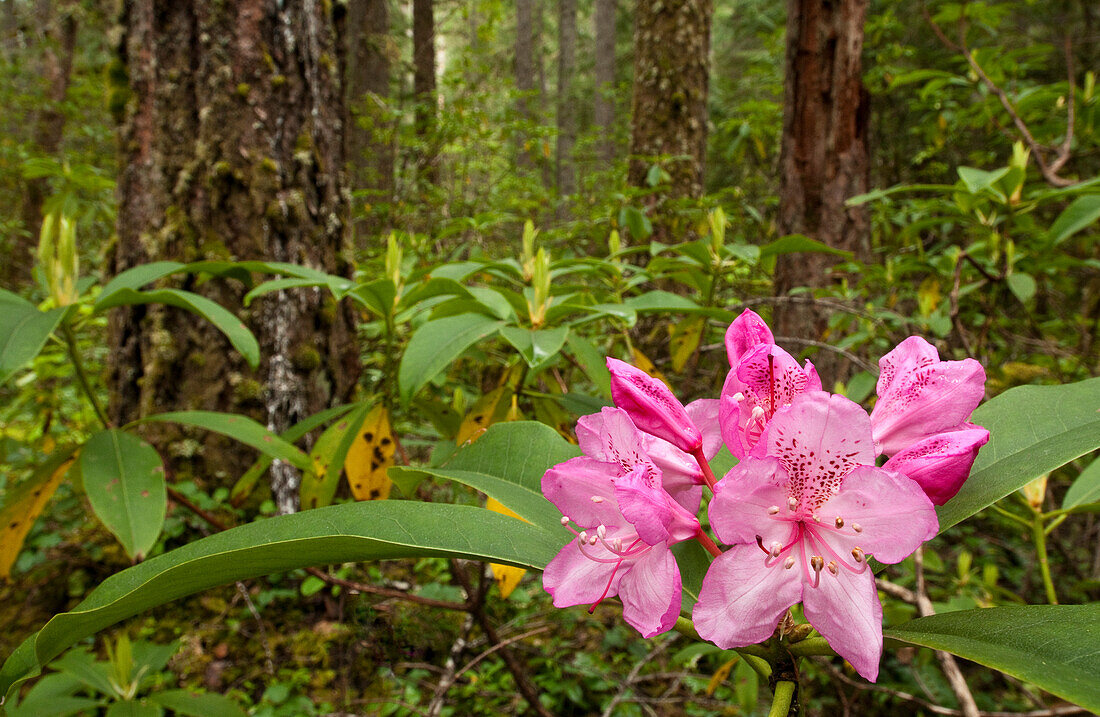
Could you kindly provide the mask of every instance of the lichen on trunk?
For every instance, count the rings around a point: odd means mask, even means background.
[[[312,0],[208,0],[192,3],[139,0],[125,4],[120,55],[128,76],[129,99],[119,134],[122,157],[117,241],[109,257],[110,275],[152,260],[263,259],[298,263],[348,276],[348,205],[341,126],[343,112],[332,22],[326,4]],[[275,292],[242,309],[243,286],[225,279],[200,283],[186,275],[165,283],[204,294],[240,316],[261,342],[262,364],[253,372],[210,324],[178,309],[156,306],[115,309],[110,319],[110,417],[120,423],[165,410],[202,409],[245,413],[278,432],[325,406],[348,400],[358,374],[351,311],[316,289]],[[168,455],[174,471],[214,485],[231,482],[253,458],[239,446],[214,435],[182,432],[165,424],[148,433]],[[274,470],[280,511],[295,507],[296,487],[285,467]]]

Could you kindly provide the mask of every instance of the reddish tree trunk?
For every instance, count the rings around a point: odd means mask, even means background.
[[[861,81],[861,57],[866,0],[788,0],[788,11],[784,116],[781,155],[781,180],[778,228],[780,235],[799,233],[852,253],[862,261],[869,257],[869,218],[865,207],[845,207],[846,199],[867,191],[869,180],[868,144],[869,96]],[[823,287],[839,278],[829,273],[837,258],[826,254],[780,255],[775,272],[775,292],[781,296],[797,286]],[[777,334],[815,340],[823,339],[829,313],[810,304],[778,304],[774,322]],[[834,355],[818,354],[822,361],[833,361]]]

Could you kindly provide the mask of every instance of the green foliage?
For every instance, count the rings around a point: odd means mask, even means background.
[[[953,612],[921,618],[885,631],[887,637],[909,643],[946,651],[1024,679],[1090,710],[1100,710],[1100,692],[1094,680],[1100,661],[1094,647],[1096,639],[1100,637],[1100,604],[1065,606],[1017,606]]]

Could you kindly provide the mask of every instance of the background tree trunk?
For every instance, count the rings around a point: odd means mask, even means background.
[[[671,177],[668,189],[669,197],[698,197],[702,195],[707,131],[707,107],[710,27],[712,8],[711,0],[684,0],[675,3],[656,0],[637,0],[635,16],[631,156],[628,180],[634,186],[647,187],[647,175],[651,166],[658,161]],[[659,218],[654,223],[658,237],[667,234],[668,229]]]
[[[37,7],[37,23],[42,29],[42,74],[46,86],[45,103],[34,115],[33,149],[41,157],[57,156],[61,146],[65,124],[65,115],[62,109],[70,83],[78,26],[73,7],[66,5],[54,7],[47,3],[39,3]],[[31,269],[34,263],[34,253],[43,218],[43,208],[49,193],[49,183],[46,177],[26,179],[21,210],[24,233],[17,237],[10,258],[4,262],[0,282],[7,287],[23,286],[31,283]]]
[[[614,108],[616,17],[616,0],[595,0],[595,68],[594,123],[599,129],[600,137],[597,143],[597,156],[602,163],[609,165],[614,161],[616,154],[614,138]]]
[[[576,193],[576,181],[573,157],[573,153],[577,132],[577,123],[574,103],[572,96],[572,82],[575,69],[575,58],[577,38],[577,0],[559,0],[559,51],[557,101],[556,184],[559,197],[565,197]]]
[[[127,70],[130,99],[120,135],[123,161],[119,183],[118,240],[109,259],[111,275],[150,260],[264,259],[299,263],[346,276],[347,208],[341,123],[343,114],[332,20],[318,4],[294,0],[200,0],[186,4],[164,0],[133,0],[124,6],[121,58]],[[170,409],[203,409],[244,413],[279,431],[326,406],[349,399],[359,369],[350,309],[319,290],[277,292],[257,300],[242,316],[261,344],[262,364],[254,373],[210,324],[178,309],[158,306],[117,309],[110,315],[110,418],[117,424]],[[173,471],[222,484],[232,481],[253,459],[238,445],[208,433],[195,433],[195,442],[168,425],[146,431],[168,454]],[[176,282],[239,312],[243,288],[228,281],[210,281],[200,287],[192,276]],[[272,468],[272,491],[282,513],[296,509],[298,475],[278,461]]]
[[[393,123],[387,103],[390,95],[391,60],[395,47],[389,34],[388,0],[349,0],[344,31],[346,62],[344,73],[347,120],[345,124],[345,148],[349,169],[349,181],[353,192],[363,192],[366,205],[393,201],[395,158]],[[356,237],[354,243],[357,248],[362,249],[377,242],[384,227],[372,218],[378,214],[368,211],[354,225]]]
[[[528,128],[538,124],[538,111],[540,103],[539,87],[536,83],[536,55],[539,45],[539,38],[536,33],[535,18],[535,0],[516,0],[516,36],[514,49],[515,55],[515,77],[516,87],[520,95],[517,102],[517,111],[520,118]],[[517,164],[521,170],[529,170],[539,162],[537,147],[534,141],[526,131],[520,131],[516,136],[517,152]]]
[[[846,199],[867,191],[869,182],[868,144],[869,96],[861,81],[861,56],[867,0],[788,0],[788,10],[783,129],[780,161],[781,179],[778,230],[781,235],[802,233],[839,249],[851,251],[859,261],[869,259],[869,217],[866,207],[844,207]],[[837,258],[826,254],[780,255],[775,271],[775,289],[778,296],[797,286],[822,287],[834,280],[828,272]],[[779,335],[821,340],[827,328],[828,313],[810,304],[778,304],[773,322]],[[839,370],[835,355],[820,353],[814,360],[830,363]],[[834,376],[826,366],[823,375]]]
[[[430,184],[438,184],[438,165],[435,149],[435,128],[437,111],[435,53],[435,35],[433,5],[432,0],[413,0],[413,44],[414,92],[416,99],[416,129],[424,148],[420,160],[421,177]]]

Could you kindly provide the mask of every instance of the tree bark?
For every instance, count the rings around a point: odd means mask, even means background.
[[[111,275],[150,260],[261,259],[298,263],[347,276],[347,198],[341,125],[343,114],[332,21],[319,4],[302,0],[198,0],[186,4],[164,0],[130,0],[124,4],[120,55],[128,74],[129,101],[120,134],[122,167],[119,182],[118,239],[108,260]],[[241,312],[242,287],[225,279],[199,283],[189,275],[170,284],[198,292],[240,314],[260,341],[262,360],[254,372],[209,323],[179,309],[156,305],[117,309],[110,315],[109,416],[116,425],[166,410],[199,409],[235,412],[255,417],[276,432],[325,407],[348,400],[357,378],[358,364],[351,310],[317,289],[269,293]],[[225,486],[253,460],[239,445],[206,432],[183,433],[167,424],[147,427],[147,435],[165,451],[174,475]],[[297,474],[278,461],[272,468],[272,489],[280,512],[297,508]]]
[[[636,5],[634,43],[635,47],[631,153],[628,181],[634,186],[648,188],[647,178],[651,165],[660,164],[670,177],[667,192],[668,197],[700,197],[702,193],[707,131],[707,107],[710,29],[713,8],[710,0],[684,0],[674,3],[657,0],[638,0]],[[659,215],[654,223],[657,236],[667,238],[671,229]]]
[[[781,179],[778,230],[781,235],[802,233],[836,248],[851,251],[859,261],[869,259],[869,217],[866,207],[845,207],[846,199],[867,191],[869,182],[868,144],[869,96],[861,81],[861,56],[867,0],[788,0],[788,10],[783,129],[780,161]],[[823,287],[839,278],[828,272],[837,259],[824,253],[780,255],[775,272],[775,290],[779,296],[798,286]],[[777,334],[819,340],[825,339],[829,312],[810,304],[779,304],[773,317]],[[818,354],[822,360],[840,368],[833,355]]]
[[[572,96],[572,82],[575,69],[575,57],[577,38],[577,0],[559,0],[559,51],[557,101],[556,185],[559,197],[565,197],[576,193],[576,181],[573,157],[573,149],[576,141],[577,127],[575,108]]]
[[[44,105],[34,116],[33,145],[36,154],[45,157],[56,156],[60,150],[65,126],[65,116],[62,109],[71,80],[78,25],[72,8],[67,6],[52,8],[47,4],[39,4],[38,9],[38,21],[43,30],[42,44],[43,50],[41,71],[45,79],[46,91]],[[3,284],[10,287],[31,284],[31,271],[34,261],[34,253],[43,218],[43,208],[49,193],[49,185],[46,177],[26,179],[21,210],[24,233],[16,239],[10,258],[3,264]]]
[[[616,0],[595,0],[595,72],[594,123],[599,129],[600,137],[597,143],[597,153],[600,160],[607,166],[615,160],[614,123],[615,57],[616,23]]]
[[[345,126],[345,147],[349,168],[349,181],[353,192],[361,192],[367,205],[391,202],[393,198],[395,161],[394,130],[387,103],[390,94],[391,58],[395,49],[389,34],[388,0],[349,0],[347,8],[344,43],[346,59],[344,74],[347,115]],[[355,247],[362,249],[377,241],[383,227],[372,218],[377,215],[368,210],[355,223]]]
[[[417,133],[423,147],[420,162],[421,176],[428,184],[436,184],[438,180],[437,156],[435,150],[435,131],[437,108],[435,54],[435,35],[433,5],[433,0],[413,0],[413,45],[414,91],[416,102],[415,120]]]
[[[520,95],[517,100],[517,112],[525,126],[524,130],[537,124],[540,92],[536,82],[536,55],[538,44],[538,37],[535,26],[535,0],[516,0],[516,36],[514,49],[515,57],[515,77],[516,87]],[[521,170],[529,170],[539,162],[537,148],[526,131],[519,131],[516,138],[517,152],[517,164]]]

